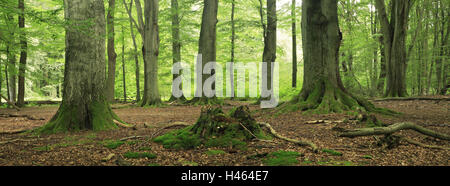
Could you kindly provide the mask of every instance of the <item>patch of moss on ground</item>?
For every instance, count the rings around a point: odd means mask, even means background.
[[[262,139],[271,139],[271,137],[265,135],[261,128],[257,125],[255,120],[251,116],[248,107],[240,107],[231,109],[228,114],[224,114],[221,108],[209,108],[202,109],[202,113],[195,125],[178,130],[173,131],[161,136],[154,138],[153,141],[157,143],[161,143],[165,148],[180,149],[192,149],[202,145],[206,147],[230,147],[245,150],[247,145],[246,142],[251,140],[255,137]]]
[[[102,145],[107,148],[111,149],[115,149],[119,147],[125,143],[125,142],[118,140],[105,140],[101,142]]]
[[[143,158],[153,159],[156,158],[156,155],[148,152],[133,152],[129,151],[122,155],[126,158],[130,158],[134,159]]]
[[[322,153],[323,152],[330,154],[334,156],[340,156],[344,155],[340,152],[330,149],[322,149]]]
[[[299,152],[291,151],[284,151],[280,150],[280,151],[273,152],[268,155],[268,158],[263,161],[264,164],[268,166],[286,166],[295,165],[299,163],[300,162],[296,159],[301,155]]]

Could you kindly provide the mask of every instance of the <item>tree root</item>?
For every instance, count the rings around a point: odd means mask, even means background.
[[[303,141],[291,139],[286,137],[282,136],[276,132],[270,124],[266,123],[260,123],[262,122],[258,123],[260,125],[268,128],[271,134],[280,139],[290,142],[294,143],[301,146],[310,146],[314,152],[318,152],[318,148],[317,147],[314,143],[307,141]]]
[[[137,130],[136,125],[132,125],[123,123],[117,120],[113,120],[113,122],[117,125],[121,127],[128,128],[132,128],[133,130]]]
[[[419,146],[425,148],[437,149],[444,150],[450,150],[450,148],[441,146],[429,145],[425,144],[409,138],[399,136],[400,139],[411,144]]]
[[[421,97],[409,97],[403,98],[400,97],[396,98],[387,98],[371,100],[375,102],[390,101],[406,101],[419,100],[436,101],[450,101],[450,98],[437,98]]]
[[[403,130],[413,130],[425,135],[433,137],[444,140],[450,141],[450,135],[437,132],[430,130],[416,124],[408,122],[404,122],[402,123],[398,123],[391,125],[387,127],[362,128],[356,129],[348,130],[338,136],[343,137],[356,137],[360,136],[381,135],[387,135]]]

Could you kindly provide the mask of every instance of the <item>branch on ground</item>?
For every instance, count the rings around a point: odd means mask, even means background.
[[[280,139],[297,144],[301,146],[310,146],[314,152],[318,152],[318,150],[317,146],[313,143],[308,141],[304,141],[292,139],[285,137],[277,133],[270,124],[266,123],[260,123],[262,122],[258,123],[260,125],[268,128],[271,134]]]

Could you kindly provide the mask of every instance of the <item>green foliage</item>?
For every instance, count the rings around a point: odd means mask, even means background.
[[[263,161],[264,164],[268,166],[286,166],[295,165],[299,163],[300,162],[296,159],[301,155],[299,152],[293,151],[285,151],[281,150],[279,151],[273,152],[268,155],[268,158]]]
[[[129,151],[122,155],[126,158],[130,158],[134,159],[145,158],[152,159],[156,158],[156,155],[148,152],[135,152]]]

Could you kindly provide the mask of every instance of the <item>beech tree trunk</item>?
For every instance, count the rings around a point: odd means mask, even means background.
[[[18,79],[18,96],[17,105],[20,107],[24,106],[25,88],[25,75],[27,59],[27,42],[25,30],[25,7],[24,0],[20,0],[18,1],[19,7],[19,16],[18,21],[19,19],[20,39],[20,46],[21,46],[19,70]]]
[[[272,90],[273,92],[272,83],[272,67],[271,63],[276,61],[276,56],[277,26],[276,4],[276,0],[267,0],[267,26],[265,26],[264,37],[264,45],[263,58],[263,62],[267,62],[267,90]]]
[[[299,95],[294,98],[291,102],[291,109],[298,110],[312,110],[318,113],[341,112],[345,110],[357,110],[376,111],[377,109],[369,102],[363,99],[354,96],[346,91],[342,83],[339,72],[339,63],[338,59],[341,40],[338,22],[337,5],[337,0],[302,0],[302,39],[304,66],[304,76],[303,87]]]
[[[387,97],[403,97],[407,95],[406,86],[406,32],[407,28],[409,11],[414,1],[412,0],[392,1],[391,14],[391,19],[389,22],[386,10],[384,0],[376,0],[375,4],[378,11],[383,35],[386,59],[387,75],[387,85],[385,95]]]
[[[180,62],[181,62],[181,50],[180,29],[180,24],[179,11],[178,0],[171,0],[171,4],[172,22],[172,56],[173,64]],[[186,99],[183,94],[180,98],[177,98],[172,95],[169,101],[180,100],[184,101]],[[182,75],[180,74],[173,74],[173,81]],[[182,87],[180,83],[180,90],[182,90]]]
[[[142,101],[141,106],[152,105],[159,105],[161,102],[158,86],[158,65],[159,45],[160,41],[159,38],[158,17],[158,13],[159,9],[158,0],[145,0],[144,17],[145,17],[144,34],[144,49],[145,53],[144,58],[145,67],[144,93]]]
[[[7,73],[8,79],[7,77],[8,94],[8,98],[11,102],[15,103],[16,101],[16,73],[17,75],[16,61],[17,61],[15,52],[14,47],[15,43],[14,36],[14,32],[10,30],[8,30],[8,34],[9,38],[7,45]],[[7,16],[6,21],[8,21],[12,26],[14,19],[13,15],[8,14],[7,13],[6,18]]]
[[[109,4],[107,18],[107,27],[108,41],[107,39],[108,44],[107,48],[108,58],[108,75],[106,85],[106,99],[111,102],[113,102],[115,97],[114,94],[115,83],[115,79],[116,61],[117,55],[115,51],[115,33],[114,24],[115,4],[115,0],[108,0]]]
[[[136,37],[134,33],[134,28],[133,26],[134,20],[131,15],[132,8],[133,2],[132,0],[130,2],[130,7],[128,8],[126,3],[125,0],[123,2],[129,16],[130,27],[130,31],[133,43],[134,51],[133,55],[135,60],[135,69],[136,87],[136,100],[138,103],[141,99],[140,92],[140,69],[138,55],[139,57],[138,48],[136,42]],[[139,27],[136,23],[136,28],[137,26],[139,33],[140,31]]]
[[[62,103],[57,112],[47,124],[37,130],[39,133],[51,133],[84,130],[93,130],[95,131],[113,129],[118,128],[114,121],[119,119],[112,111],[104,95],[105,81],[105,41],[104,37],[106,33],[105,26],[105,12],[103,0],[64,0],[65,15],[65,19],[74,25],[66,28],[66,49],[63,96]],[[91,20],[93,24],[86,25],[85,20]],[[71,28],[82,28],[88,26],[83,31]]]

